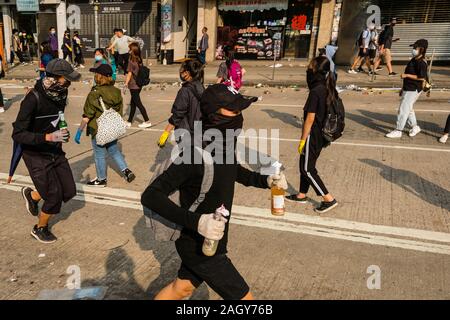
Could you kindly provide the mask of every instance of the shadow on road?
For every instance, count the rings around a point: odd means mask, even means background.
[[[267,113],[271,118],[279,120],[285,124],[287,124],[297,128],[301,128],[301,124],[299,118],[296,116],[289,113],[281,112],[269,109],[264,109],[260,111],[262,111]]]
[[[152,251],[154,257],[159,263],[160,274],[157,278],[153,280],[145,292],[146,296],[152,299],[155,297],[158,292],[170,283],[177,277],[177,273],[181,263],[175,248],[174,242],[170,241],[155,241],[151,229],[146,226],[145,219],[143,215],[133,228],[133,235],[141,250],[146,251]],[[193,300],[205,300],[209,299],[209,293],[205,284],[203,284],[196,289],[190,299]]]
[[[393,168],[382,163],[382,162],[371,159],[359,159],[359,161],[369,165],[380,170],[379,172],[382,177],[388,181],[395,184],[424,201],[439,208],[442,208],[450,212],[450,192],[434,183],[419,176],[415,173],[407,170],[397,169]]]

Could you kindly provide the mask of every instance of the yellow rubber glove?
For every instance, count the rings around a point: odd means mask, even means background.
[[[171,132],[165,131],[164,131],[160,137],[158,143],[157,143],[160,148],[163,148],[165,145],[169,137],[170,133]]]
[[[300,140],[299,142],[298,149],[298,153],[301,155],[305,146],[306,142],[306,140]]]

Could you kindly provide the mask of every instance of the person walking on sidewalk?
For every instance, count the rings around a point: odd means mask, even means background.
[[[125,75],[127,74],[128,70],[128,64],[130,56],[129,55],[129,45],[137,42],[134,38],[124,35],[123,29],[119,28],[114,30],[115,35],[111,44],[106,50],[110,50],[114,49],[114,52],[118,53],[116,61],[117,65],[121,67]]]
[[[75,67],[78,68],[78,67],[85,68],[84,64],[84,60],[82,50],[83,45],[82,44],[81,39],[79,36],[79,35],[78,31],[75,31],[73,35],[72,43],[73,47],[73,51],[75,55],[74,61],[75,63]]]
[[[73,81],[78,81],[81,76],[68,62],[62,59],[54,59],[47,65],[45,78],[37,81],[33,89],[28,92],[21,104],[16,120],[13,124],[12,139],[23,147],[23,159],[36,190],[25,186],[22,190],[22,195],[25,201],[27,211],[34,216],[38,216],[38,223],[33,227],[31,234],[34,238],[43,243],[51,243],[58,240],[48,228],[49,221],[53,216],[59,213],[63,202],[67,202],[76,195],[76,188],[71,169],[62,147],[62,142],[68,142],[70,135],[69,131],[58,129],[58,124],[61,119],[61,112],[64,113],[67,103],[68,88]],[[38,205],[41,200],[44,201],[40,214]]]
[[[203,142],[205,149],[192,148],[190,161],[178,163],[177,159],[159,176],[152,182],[142,194],[141,203],[149,209],[181,227],[181,235],[175,242],[176,248],[182,262],[176,279],[157,294],[154,300],[179,300],[189,297],[204,281],[225,300],[252,300],[253,296],[248,285],[227,255],[227,247],[230,216],[226,219],[215,220],[212,213],[222,206],[232,212],[235,183],[265,189],[274,185],[287,189],[287,183],[283,174],[270,176],[265,176],[247,169],[238,163],[236,157],[236,135],[243,127],[242,111],[249,107],[254,100],[245,98],[238,93],[234,93],[222,84],[213,84],[206,89],[201,100],[204,135],[208,135],[208,130],[213,128],[215,140]],[[218,246],[214,256],[206,256],[201,249],[205,238],[218,241]],[[193,152],[205,153],[206,149],[215,150],[214,159],[195,164],[196,153]],[[179,189],[180,199],[180,207],[170,200],[168,195]],[[211,182],[209,190],[200,190],[207,173]],[[217,132],[222,133],[223,139],[218,137]],[[204,154],[200,154],[198,158],[205,159]],[[199,203],[194,210],[192,204]],[[204,197],[198,195],[204,191]]]
[[[193,60],[184,61],[180,68],[180,78],[183,83],[181,88],[178,92],[171,110],[172,114],[164,131],[158,141],[158,146],[162,148],[166,143],[170,134],[173,130],[182,129],[189,131],[193,137],[194,131],[194,125],[196,121],[200,121],[201,117],[200,101],[204,90],[203,82],[204,74],[204,67],[199,61]],[[176,140],[182,138],[175,136]]]
[[[19,62],[22,64],[25,64],[23,56],[22,48],[22,44],[19,35],[19,31],[16,29],[13,30],[12,43],[11,63],[12,66],[14,66],[15,55],[16,56],[19,58]]]
[[[450,131],[450,115],[448,115],[446,123],[444,130],[444,134],[443,135],[439,140],[439,142],[445,144],[447,142]]]
[[[409,136],[412,137],[416,136],[421,130],[417,123],[415,113],[413,108],[415,103],[419,98],[423,88],[424,82],[426,80],[428,67],[426,59],[426,53],[428,46],[428,41],[425,39],[421,39],[409,46],[413,46],[412,54],[412,58],[407,65],[404,73],[400,76],[403,81],[403,86],[401,92],[400,90],[401,101],[398,112],[397,119],[396,129],[386,135],[387,138],[400,138],[407,122],[411,128],[409,132]]]
[[[207,34],[207,30],[208,30],[205,26],[202,30],[202,37],[199,43],[198,50],[198,60],[203,64],[207,63],[206,62],[206,51],[208,50],[209,46],[209,35]]]
[[[86,184],[89,186],[100,187],[106,187],[107,183],[107,166],[106,157],[108,153],[115,162],[117,166],[122,173],[126,181],[130,183],[135,179],[135,175],[129,168],[117,144],[119,142],[115,140],[103,146],[97,145],[96,136],[98,127],[97,120],[103,113],[103,109],[100,102],[100,98],[102,99],[106,108],[111,108],[123,116],[123,102],[120,90],[114,86],[114,82],[112,78],[112,67],[108,64],[100,64],[98,67],[88,70],[95,73],[95,84],[88,96],[85,102],[82,120],[75,137],[75,142],[79,144],[83,130],[87,125],[87,135],[90,135],[94,154],[97,177]]]
[[[139,72],[139,68],[142,66],[143,62],[139,45],[136,43],[131,43],[129,46],[129,59],[128,66],[125,83],[125,88],[129,89],[131,96],[130,110],[129,117],[127,123],[128,127],[131,127],[135,114],[137,107],[144,118],[144,122],[138,125],[139,128],[147,128],[151,127],[151,123],[147,114],[147,112],[141,100],[140,94],[142,90],[136,82],[136,78]]]
[[[70,36],[70,31],[68,30],[66,30],[64,34],[63,43],[61,48],[63,53],[63,59],[66,60],[72,64],[73,64],[72,51],[73,51],[72,46],[72,42]]]
[[[116,80],[116,76],[117,76],[116,72],[116,68],[115,61],[113,55],[109,60],[104,49],[100,48],[95,49],[94,58],[94,68],[96,68],[102,64],[108,64],[111,66],[112,70],[112,78],[115,82]]]
[[[287,196],[287,200],[295,201],[299,203],[307,203],[309,199],[307,196],[309,189],[312,186],[318,196],[321,196],[323,200],[320,206],[314,209],[318,213],[324,213],[329,211],[336,207],[338,203],[334,197],[330,194],[318,173],[316,168],[316,164],[322,150],[327,144],[322,134],[322,130],[327,115],[328,105],[331,105],[337,99],[338,95],[334,76],[330,73],[330,62],[325,56],[319,56],[312,60],[307,71],[307,80],[310,91],[304,109],[304,121],[301,139],[299,143],[298,150],[300,157],[300,193]]]
[[[235,58],[235,51],[227,45],[224,49],[224,53],[225,61],[220,64],[217,74],[217,83],[223,83],[228,86],[232,86],[235,90],[239,91],[242,85],[243,79],[244,74],[245,76],[246,71],[241,65]]]
[[[58,58],[58,50],[59,46],[58,45],[58,41],[56,33],[56,29],[54,27],[50,27],[47,41],[51,44],[50,45],[52,52],[54,58]]]
[[[45,71],[47,66],[50,61],[54,59],[53,53],[50,46],[49,42],[45,41],[41,43],[41,49],[40,47],[41,52],[40,63],[40,68],[38,69],[40,73],[40,78],[41,80],[45,78],[46,73]]]
[[[5,77],[5,73],[3,63],[3,58],[1,54],[0,55],[0,79],[2,79]],[[5,112],[4,105],[4,100],[2,91],[0,86],[0,113],[4,113]]]
[[[377,70],[381,62],[381,57],[383,57],[385,61],[389,74],[389,76],[394,76],[398,74],[393,71],[392,64],[392,55],[391,50],[393,42],[399,41],[401,38],[394,38],[394,28],[397,22],[396,18],[392,18],[390,24],[386,26],[380,35],[379,43],[380,45],[380,59],[374,64],[374,69]]]
[[[359,50],[358,55],[355,59],[351,67],[348,71],[348,73],[353,74],[363,71],[362,66],[359,64],[365,63],[370,70],[370,46],[372,38],[372,34],[375,28],[375,24],[371,23],[364,31],[362,31],[357,41],[357,45],[359,46]],[[358,72],[354,69],[359,65]]]

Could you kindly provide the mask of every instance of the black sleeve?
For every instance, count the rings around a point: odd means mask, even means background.
[[[37,107],[37,100],[34,94],[28,94],[21,103],[20,109],[17,116],[16,120],[13,124],[13,130],[12,137],[14,141],[20,144],[29,145],[37,145],[46,143],[45,137],[45,133],[37,133],[29,131],[30,125],[34,119],[35,114]]]
[[[184,184],[189,182],[193,177],[201,171],[203,167],[200,165],[196,166],[185,164],[173,164],[150,184],[141,196],[141,203],[146,207],[157,213],[163,217],[177,224],[192,230],[197,231],[198,221],[201,215],[190,211],[177,205],[169,199],[169,195],[176,190],[180,189]]]
[[[265,189],[269,188],[267,181],[268,176],[262,175],[256,172],[251,171],[243,167],[239,164],[237,166],[237,182],[245,186],[251,186]]]
[[[425,79],[427,76],[427,69],[428,65],[427,65],[426,61],[422,60],[417,65],[416,72],[418,73],[416,74],[419,79]]]
[[[189,95],[188,88],[182,87],[177,94],[176,98],[172,107],[172,115],[169,119],[168,122],[176,127],[178,127],[181,122],[186,116],[188,112],[189,104],[190,98],[189,100]]]
[[[319,105],[320,101],[319,97],[317,93],[313,91],[311,91],[309,95],[306,103],[305,108],[306,113],[317,113],[319,109]]]

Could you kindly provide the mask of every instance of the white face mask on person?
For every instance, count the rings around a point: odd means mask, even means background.
[[[413,57],[417,57],[420,53],[419,54],[419,50],[415,49],[413,49],[411,53]]]

